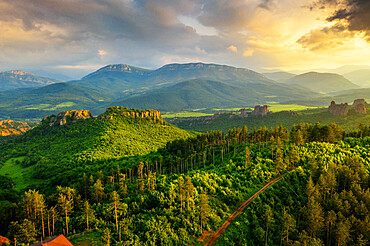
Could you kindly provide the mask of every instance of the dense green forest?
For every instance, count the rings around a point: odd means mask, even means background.
[[[193,136],[165,122],[159,117],[138,117],[143,111],[114,107],[97,118],[51,126],[48,118],[39,126],[21,136],[0,145],[1,160],[0,183],[0,233],[20,245],[63,233],[75,245],[86,243],[94,245],[204,245],[199,239],[204,233],[216,231],[237,207],[268,182],[282,173],[285,177],[253,201],[218,241],[219,245],[368,245],[370,236],[369,224],[370,195],[369,191],[370,143],[370,127],[361,124],[356,131],[345,133],[338,125],[302,124],[295,125],[289,130],[281,126],[248,130],[247,127],[230,129],[225,133],[214,131]],[[11,166],[30,171],[30,181],[41,181],[19,186],[20,177],[13,178],[1,172],[2,168]]]

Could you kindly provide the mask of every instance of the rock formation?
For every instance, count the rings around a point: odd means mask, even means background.
[[[269,113],[271,112],[268,110],[268,106],[266,105],[260,106],[262,105],[257,105],[252,112],[252,115],[259,115],[264,116],[268,114]]]
[[[335,101],[332,101],[328,109],[333,115],[347,115],[349,110],[349,107],[347,103],[336,104]]]
[[[248,116],[246,112],[246,109],[244,108],[240,110],[240,115],[238,116],[243,117],[247,117]]]
[[[21,122],[10,120],[2,120],[4,121],[0,121],[0,136],[1,136],[19,135],[27,131],[32,128],[25,122]]]
[[[155,110],[151,109],[147,110],[129,109],[125,107],[119,106],[112,106],[108,108],[107,108],[106,112],[102,115],[103,118],[108,119],[113,119],[115,115],[129,116],[135,118],[151,118],[155,120],[159,120],[162,121],[163,119],[161,115],[160,111]]]
[[[366,103],[365,99],[358,99],[354,100],[354,101],[351,107],[355,112],[365,114],[367,113],[366,107]]]
[[[69,111],[64,111],[57,114],[58,115],[47,116],[43,119],[43,123],[47,123],[51,126],[56,125],[64,125],[68,123],[72,123],[76,122],[80,120],[84,120],[86,119],[93,118],[93,115],[88,111],[90,110],[67,110]]]

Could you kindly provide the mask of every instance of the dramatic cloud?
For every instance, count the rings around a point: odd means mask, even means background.
[[[322,50],[325,51],[329,49],[339,48],[343,48],[350,40],[354,38],[354,34],[346,30],[348,29],[342,25],[334,25],[334,26],[311,30],[311,31],[297,40],[297,43],[303,47],[312,51]]]
[[[329,63],[334,60],[313,53],[335,48],[338,53],[362,49],[359,58],[365,60],[363,54],[367,54],[368,47],[357,40],[367,36],[369,27],[368,0],[249,0],[91,0],[0,0],[0,70],[15,69],[43,69],[72,74],[76,78],[100,66],[113,63],[123,63],[150,68],[156,68],[168,62],[183,62],[200,61],[226,64],[254,69],[265,67],[289,68],[301,62],[296,60],[302,59],[302,65],[319,61]]]
[[[353,38],[360,37],[370,42],[370,0],[320,0],[315,2],[309,7],[311,11],[322,10],[329,12],[325,20],[330,23],[335,23],[331,26],[312,30],[296,41],[305,48],[312,50],[323,50],[331,48],[337,49],[343,47]]]

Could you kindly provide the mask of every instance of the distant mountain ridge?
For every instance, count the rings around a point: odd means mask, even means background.
[[[360,88],[359,86],[354,84],[350,81],[342,76],[338,74],[328,73],[309,72],[307,73],[301,74],[293,77],[287,80],[287,84],[296,84],[318,92],[328,93],[333,92],[352,89],[356,89]]]
[[[353,71],[349,73],[343,74],[343,76],[351,81],[356,84],[363,87],[370,87],[370,69],[362,69],[354,71]]]
[[[253,84],[262,84],[269,85],[276,84],[276,82],[267,78],[261,74],[244,68],[238,68],[225,65],[198,63],[189,63],[185,64],[168,64],[155,70],[150,70],[122,64],[108,65],[86,76],[81,80],[69,82],[72,84],[80,85],[108,92],[127,97],[136,93],[141,93],[151,89],[158,88],[164,85],[172,85],[176,83],[193,79],[206,79],[224,82],[236,86],[245,86]]]
[[[278,82],[287,82],[285,81],[295,76],[297,75],[292,73],[281,71],[279,72],[263,73],[263,75],[270,79],[274,80]]]
[[[202,79],[194,79],[192,80],[184,81],[167,87],[163,87],[159,89],[153,90],[144,95],[135,96],[113,103],[124,106],[143,109],[148,108],[152,108],[164,111],[176,111],[202,108],[223,107],[251,105],[270,102],[271,101],[269,88],[265,87],[266,91],[251,88],[239,87],[222,82]],[[289,98],[303,98],[308,95],[316,96],[320,95],[308,90],[300,93],[293,88],[289,88],[289,86],[277,84],[277,87],[283,91],[278,95],[277,95],[272,99],[281,101],[286,100]]]
[[[1,72],[0,75],[0,91],[4,91],[9,90],[21,88],[36,87],[40,87],[55,83],[59,83],[63,81],[44,77],[40,77],[36,75],[22,71],[18,70],[10,70],[12,71]]]
[[[108,72],[121,72],[135,74],[139,75],[143,75],[150,72],[152,70],[149,70],[137,67],[124,64],[111,64],[113,65],[108,65],[99,69],[98,70],[94,72],[89,74],[82,78],[82,80],[85,80],[93,78],[97,76],[99,76],[103,73]]]
[[[29,118],[42,118],[46,115],[56,113],[62,110],[74,109],[91,108],[98,104],[111,100],[107,96],[93,89],[85,87],[63,83],[56,83],[44,87],[36,88],[29,90],[17,95],[2,98],[0,102],[0,117],[7,118],[11,117],[16,119]]]

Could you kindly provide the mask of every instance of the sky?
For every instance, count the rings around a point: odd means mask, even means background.
[[[62,0],[0,0],[0,71],[12,70],[39,71],[47,71],[51,74],[64,74],[72,78],[78,78],[105,65],[122,63],[151,69],[155,69],[169,63],[180,63],[199,62],[223,64],[252,69],[257,71],[292,70],[306,70],[320,68],[335,68],[344,65],[370,65],[370,0],[364,0]]]

